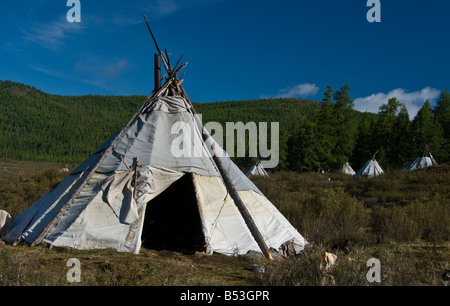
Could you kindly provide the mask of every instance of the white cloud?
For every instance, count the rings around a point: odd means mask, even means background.
[[[82,60],[77,61],[71,70],[60,69],[56,70],[47,69],[37,65],[29,65],[30,69],[40,72],[55,78],[67,80],[71,82],[80,82],[110,91],[112,93],[117,93],[121,94],[121,89],[123,84],[123,80],[121,80],[120,75],[125,69],[129,68],[130,64],[127,60],[119,60],[111,62],[107,61],[96,61],[95,56],[89,54]]]
[[[69,34],[79,31],[85,28],[82,23],[75,22],[71,23],[67,21],[65,16],[57,20],[52,22],[35,25],[26,30],[22,30],[23,36],[23,40],[31,42],[36,43],[44,47],[53,51],[57,51],[61,49],[64,44],[64,40],[68,38]]]
[[[307,83],[303,83],[305,84],[299,84],[293,87],[288,87],[283,89],[279,91],[277,95],[274,96],[277,98],[292,98],[303,97],[314,96],[318,93],[319,89],[315,84]]]
[[[53,77],[60,78],[68,80],[73,80],[73,78],[69,77],[67,73],[65,71],[61,70],[55,70],[47,69],[37,65],[31,64],[27,66],[33,70],[40,72]]]
[[[426,87],[421,90],[413,92],[408,92],[404,89],[401,88],[395,89],[386,94],[387,93],[378,93],[365,97],[358,98],[354,100],[354,109],[359,111],[364,112],[378,113],[380,106],[387,103],[389,99],[395,97],[399,101],[405,105],[408,110],[409,115],[411,120],[414,118],[418,111],[422,106],[424,102],[428,99],[432,104],[436,101],[440,94],[440,90],[430,87]]]
[[[144,22],[142,15],[144,12],[150,23],[155,20],[169,16],[181,10],[188,8],[198,8],[211,5],[225,0],[151,0],[129,1],[125,7],[121,6],[123,2],[122,0],[111,0],[110,8],[112,9],[112,22],[119,25],[138,24]],[[116,7],[120,7],[120,10],[117,10]]]
[[[117,78],[124,69],[128,67],[128,62],[125,60],[121,60],[111,63],[106,64],[101,61],[93,62],[95,61],[90,61],[86,63],[80,60],[76,62],[74,67],[76,71],[83,73],[87,73],[91,75],[96,75],[103,78],[105,77],[112,78]]]

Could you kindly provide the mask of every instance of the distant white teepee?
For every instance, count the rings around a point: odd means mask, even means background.
[[[359,177],[363,176],[365,177],[372,178],[376,176],[378,176],[384,173],[383,169],[382,169],[378,163],[375,158],[376,152],[369,161],[353,176],[355,177]]]
[[[424,149],[422,154],[418,157],[410,164],[403,170],[406,171],[411,171],[429,167],[436,165],[437,165],[437,163],[429,150],[429,145],[426,145]]]
[[[342,166],[340,170],[341,172],[349,175],[355,175],[356,173],[350,165],[348,161],[346,162],[345,162]]]
[[[259,160],[251,169],[247,171],[245,175],[248,177],[249,177],[253,175],[269,176],[261,164]]]

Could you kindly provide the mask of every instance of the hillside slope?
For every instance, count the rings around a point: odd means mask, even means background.
[[[123,126],[139,108],[145,99],[145,96],[100,96],[96,95],[80,96],[65,96],[51,95],[26,85],[9,81],[0,81],[0,158],[8,158],[18,160],[53,161],[73,163],[80,163]],[[286,129],[292,128],[295,122],[309,117],[319,103],[310,100],[290,99],[271,99],[267,100],[235,101],[210,103],[194,103],[197,112],[203,115],[203,123],[214,121],[223,124],[227,122],[280,122],[280,127]]]

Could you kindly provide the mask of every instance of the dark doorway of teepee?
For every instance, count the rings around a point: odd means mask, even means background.
[[[148,203],[146,210],[142,235],[142,246],[148,249],[159,250],[167,250],[190,254],[204,249],[205,239],[201,227],[201,222],[193,181],[192,174],[188,173],[175,182],[162,193]]]

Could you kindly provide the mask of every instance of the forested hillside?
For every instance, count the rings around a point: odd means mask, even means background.
[[[299,99],[270,99],[208,103],[194,103],[197,113],[202,114],[204,123],[213,121],[218,122],[224,126],[226,122],[280,122],[280,163],[278,168],[299,171],[315,171],[320,168],[326,171],[336,170],[347,158],[354,168],[359,168],[377,151],[377,159],[383,168],[403,168],[416,157],[425,144],[431,145],[431,151],[438,162],[446,162],[450,160],[450,94],[444,89],[434,109],[427,100],[415,118],[409,118],[405,106],[395,98],[388,101],[380,109],[378,114],[362,113],[353,110],[353,101],[349,92],[349,86],[346,85],[335,91],[328,87],[321,102]],[[60,96],[47,94],[30,86],[9,81],[0,81],[0,158],[19,160],[54,161],[76,164],[84,160],[128,121],[145,100],[145,96]],[[234,160],[243,168],[249,167],[256,159],[245,158]]]
[[[75,97],[50,95],[25,85],[6,81],[0,83],[0,157],[5,158],[24,160],[55,161],[77,163],[82,161],[126,123],[142,102],[142,97],[134,96],[127,97],[103,96],[89,96]]]
[[[0,82],[0,158],[7,158],[21,160],[56,161],[71,163],[78,163],[82,161],[127,123],[133,114],[139,109],[146,97],[142,96],[59,96],[47,94],[35,88],[22,84],[8,81]],[[318,106],[318,102],[296,99],[269,99],[271,100],[238,101],[210,103],[194,103],[197,113],[202,114],[204,123],[214,121],[225,125],[226,122],[280,122],[280,127],[284,130],[292,129],[295,123],[304,120],[310,116]]]
[[[241,122],[245,123],[250,122],[280,122],[280,128],[288,131],[293,129],[295,125],[311,118],[320,105],[317,102],[310,100],[287,98],[281,99],[269,99],[238,101],[233,101],[210,103],[194,103],[196,111],[202,115],[203,119],[203,123],[214,121],[223,125],[227,122]]]

